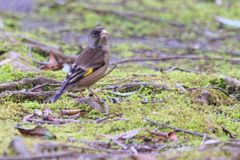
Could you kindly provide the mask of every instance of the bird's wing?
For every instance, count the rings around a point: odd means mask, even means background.
[[[94,72],[100,68],[105,65],[104,57],[105,53],[103,50],[99,49],[85,48],[84,50],[75,61],[68,72],[68,73],[60,89],[58,90],[60,91],[64,90],[67,85],[70,85],[80,80],[90,74]]]

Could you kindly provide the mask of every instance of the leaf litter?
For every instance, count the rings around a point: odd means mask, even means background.
[[[50,131],[44,127],[40,126],[37,126],[33,128],[25,128],[19,127],[15,127],[21,134],[23,136],[28,136],[40,138],[47,139],[56,139],[57,137]]]

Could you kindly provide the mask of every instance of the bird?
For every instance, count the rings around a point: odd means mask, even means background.
[[[110,54],[108,42],[108,34],[109,34],[105,28],[105,27],[100,26],[91,30],[89,34],[88,35],[88,42],[87,46],[76,59],[72,65],[66,76],[66,77],[61,86],[56,93],[44,101],[45,102],[52,100],[52,103],[55,103],[65,92],[73,90],[78,89],[81,94],[80,98],[86,97],[82,92],[81,90],[87,88],[94,96],[95,94],[97,100],[101,100],[99,96],[95,93],[92,91],[91,86],[95,84],[98,80],[100,80],[106,71],[108,67],[109,63]]]

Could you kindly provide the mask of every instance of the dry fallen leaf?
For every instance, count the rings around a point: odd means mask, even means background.
[[[52,70],[53,71],[58,70],[63,68],[63,65],[59,64],[56,60],[54,56],[52,51],[50,51],[49,56],[49,64],[47,64],[43,66],[40,67],[40,69],[47,70]]]
[[[85,115],[88,111],[87,111],[83,109],[76,109],[74,110],[63,110],[61,111],[61,115],[74,115],[80,113],[81,115]]]
[[[41,138],[48,139],[56,139],[56,136],[51,132],[47,129],[43,127],[39,126],[37,126],[33,128],[28,128],[16,127],[23,137],[24,136],[29,136]]]
[[[43,113],[45,116],[52,115],[52,111],[51,108],[49,108],[46,104],[43,112]]]
[[[158,136],[152,139],[153,144],[154,143],[159,143],[163,144],[164,142],[164,138],[160,136]]]
[[[145,130],[148,132],[159,136],[168,138],[169,139],[174,141],[178,141],[178,140],[177,136],[175,132],[168,132],[170,133],[163,132],[156,132],[148,130]]]
[[[178,141],[178,140],[177,136],[175,132],[170,132],[169,135],[169,139],[174,141]]]
[[[145,142],[151,142],[152,140],[152,138],[144,136],[140,135],[142,136],[138,136],[139,141],[140,140],[143,140]]]
[[[96,134],[104,137],[105,137],[109,139],[116,140],[114,139],[123,140],[130,139],[131,138],[138,134],[142,129],[136,129],[138,130],[134,130],[127,132],[124,133],[119,135],[107,135],[98,133]]]

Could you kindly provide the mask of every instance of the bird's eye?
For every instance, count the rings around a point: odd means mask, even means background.
[[[93,34],[96,36],[100,35],[100,32],[98,31],[93,31]]]

